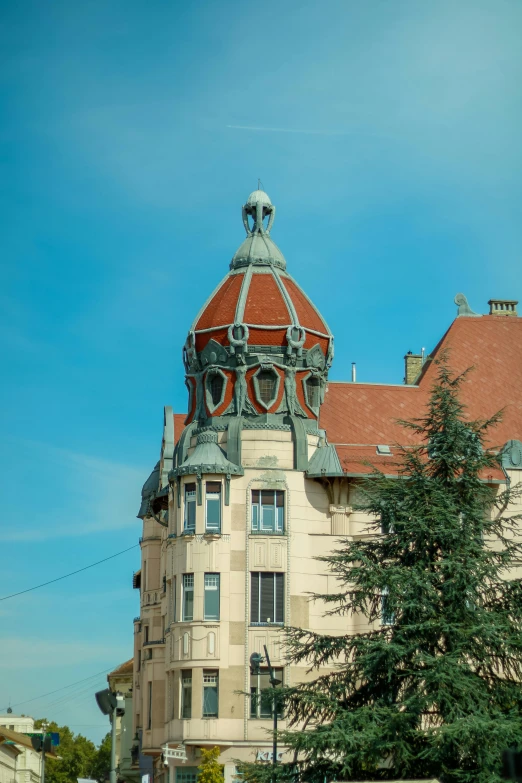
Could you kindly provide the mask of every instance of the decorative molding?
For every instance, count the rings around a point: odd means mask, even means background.
[[[522,470],[522,442],[518,440],[509,440],[504,446],[501,453],[501,464],[504,469],[517,470]]]
[[[454,303],[458,306],[457,317],[463,317],[461,316],[472,317],[481,317],[480,314],[473,312],[469,306],[466,296],[462,293],[458,293],[454,299]]]

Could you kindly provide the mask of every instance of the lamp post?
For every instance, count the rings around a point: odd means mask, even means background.
[[[110,783],[117,783],[116,762],[116,718],[124,715],[125,709],[124,696],[119,692],[113,692],[108,689],[105,689],[96,693],[95,696],[98,706],[102,713],[109,716],[112,724],[111,729],[111,754]]]
[[[266,661],[269,671],[269,680],[273,690],[273,745],[272,756],[273,778],[274,783],[275,783],[276,774],[275,770],[277,763],[277,732],[278,710],[276,686],[281,684],[282,681],[276,678],[270,660],[266,645],[264,645],[265,659],[258,653],[253,653],[250,657],[250,669],[252,674],[260,675],[260,664]]]

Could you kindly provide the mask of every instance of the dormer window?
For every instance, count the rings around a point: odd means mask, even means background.
[[[223,403],[227,378],[220,369],[213,369],[208,372],[206,378],[206,401],[208,409],[212,413]]]
[[[272,368],[260,368],[253,377],[257,401],[266,409],[270,408],[276,400],[279,391],[280,377],[276,371]]]
[[[210,382],[210,391],[213,404],[216,406],[218,405],[221,399],[223,388],[224,383],[223,378],[220,374],[212,374]]]
[[[262,401],[268,406],[273,399],[276,380],[274,373],[268,370],[263,370],[257,376],[259,387],[259,394]]]
[[[314,410],[318,409],[320,405],[320,381],[318,377],[314,376],[310,376],[306,381],[306,389],[307,403],[310,408]]]

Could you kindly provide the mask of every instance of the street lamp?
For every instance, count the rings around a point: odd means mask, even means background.
[[[119,692],[113,692],[108,689],[103,690],[95,693],[95,697],[100,711],[105,715],[109,715],[112,724],[111,731],[111,756],[110,783],[117,783],[116,766],[116,717],[125,715],[125,701],[123,695]]]
[[[273,779],[275,783],[275,770],[277,763],[277,727],[278,711],[276,686],[283,682],[275,677],[274,669],[272,668],[268,652],[266,645],[264,645],[265,659],[258,653],[253,653],[250,657],[250,670],[252,675],[260,675],[260,665],[266,660],[269,671],[269,681],[273,690],[273,749],[272,753]]]

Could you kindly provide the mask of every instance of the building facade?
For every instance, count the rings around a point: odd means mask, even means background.
[[[451,346],[454,370],[475,364],[475,379],[465,392],[471,416],[487,416],[505,404],[507,413],[497,432],[502,461],[487,480],[499,485],[520,479],[522,467],[522,323],[513,300],[491,300],[489,316],[473,314],[462,294],[457,297],[458,316],[430,356],[406,354],[404,386],[329,381],[334,339],[325,320],[287,271],[285,258],[270,236],[276,211],[266,193],[255,190],[241,209],[246,238],[231,260],[229,272],[197,313],[182,351],[188,395],[187,414],[180,415],[165,407],[160,459],[143,487],[139,516],[143,521],[141,568],[134,574],[133,585],[140,590],[140,616],[134,620],[133,729],[141,738],[141,753],[150,760],[155,780],[168,775],[172,783],[195,783],[201,748],[219,746],[227,783],[233,779],[236,759],[271,759],[272,703],[266,663],[255,676],[250,673],[250,656],[267,648],[279,680],[291,684],[306,678],[306,666],[286,666],[281,645],[281,630],[286,624],[332,634],[365,628],[364,618],[327,617],[320,601],[310,602],[309,594],[336,591],[335,582],[316,558],[333,550],[339,536],[363,536],[367,520],[354,509],[361,479],[370,472],[368,462],[385,469],[397,441],[406,444],[413,434],[400,430],[395,419],[420,415],[434,377],[433,357],[444,347]]]
[[[0,715],[0,783],[41,783],[41,754],[34,750],[30,739],[26,734],[34,731],[34,719],[27,716],[19,716],[11,714]]]

